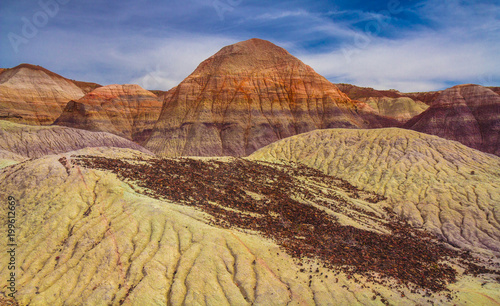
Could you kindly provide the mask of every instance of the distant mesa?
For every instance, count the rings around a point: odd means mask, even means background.
[[[81,81],[71,80],[76,85],[81,88],[84,93],[86,94],[100,87],[102,87],[102,85],[96,83],[90,82],[85,82]]]
[[[379,115],[395,119],[400,123],[404,123],[413,117],[425,111],[441,92],[441,91],[409,93],[402,93],[396,90],[377,90],[372,88],[355,86],[355,85],[341,83],[336,85],[338,88],[352,99],[366,103],[371,108],[373,112]]]
[[[500,95],[500,87],[486,87],[489,89]]]
[[[362,110],[366,104],[353,102],[334,85],[284,49],[264,40],[258,39],[249,39],[223,48],[217,53],[201,63],[196,70],[176,87],[165,101],[163,109],[146,147],[161,156],[219,156],[223,155],[238,156],[245,156],[266,145],[280,139],[316,129],[335,128],[356,128],[379,127],[387,125],[390,120],[370,113],[365,116]]]
[[[89,88],[101,86],[99,84],[73,81],[61,76],[42,67],[28,64],[22,64],[13,68],[0,70],[0,119],[20,123],[38,125],[50,125],[61,113],[68,101],[81,98]]]
[[[430,105],[439,95],[442,91],[419,92],[405,93],[393,89],[387,90],[379,90],[368,87],[362,87],[350,84],[342,83],[336,83],[335,85],[343,92],[348,95],[350,99],[357,100],[362,100],[368,98],[398,98],[405,97],[410,98],[415,101],[424,103]]]
[[[54,124],[93,131],[102,131],[111,133],[139,143],[143,143],[148,139],[153,127],[159,116],[162,107],[162,103],[156,95],[144,89],[138,85],[109,85],[97,88],[80,99],[70,101]]]
[[[408,97],[400,97],[396,98],[380,97],[378,98],[374,97],[363,99],[361,101],[369,105],[373,110],[374,108],[376,114],[383,116],[389,117],[394,119],[401,123],[405,123],[412,118],[426,110],[429,106],[422,102],[414,100]]]
[[[468,146],[482,151],[500,156],[500,95],[488,88],[478,85],[467,84],[455,86],[444,91],[440,95],[434,102],[429,109],[407,122],[404,127],[410,129],[442,137],[448,139],[458,141]]]

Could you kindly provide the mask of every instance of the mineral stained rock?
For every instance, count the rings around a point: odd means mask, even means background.
[[[375,110],[375,113],[379,115],[389,117],[395,119],[401,123],[405,123],[412,118],[426,110],[429,106],[422,102],[413,100],[413,99],[406,97],[393,98],[381,97],[380,98],[374,97],[366,98],[360,100],[368,105]]]
[[[467,84],[455,86],[444,91],[435,101],[429,109],[407,122],[404,126],[406,128],[452,140],[458,141],[465,145],[482,151],[500,156],[500,95],[485,87],[478,85]]]
[[[26,64],[22,64],[13,68],[5,69],[0,72],[0,119],[7,120],[18,123],[37,125],[50,125],[61,114],[68,101],[78,99],[84,96],[84,91],[72,81],[39,66]]]
[[[160,114],[162,103],[156,95],[144,89],[138,85],[109,85],[98,88],[87,94],[82,98],[78,100],[69,102],[62,113],[53,124],[94,131],[99,131],[108,132],[134,141],[141,144],[149,137],[153,126],[157,120]]]
[[[223,155],[238,156],[245,156],[264,146],[277,140],[316,129],[340,127],[348,128],[380,127],[388,124],[383,120],[390,120],[368,114],[364,117],[361,109],[365,105],[357,105],[331,83],[285,50],[267,41],[256,39],[249,39],[223,48],[217,53],[200,64],[194,72],[171,91],[166,99],[159,119],[154,128],[151,137],[144,146],[160,156],[219,156]]]

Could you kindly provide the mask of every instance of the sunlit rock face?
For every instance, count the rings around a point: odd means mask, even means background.
[[[98,88],[87,94],[82,98],[78,100],[69,102],[61,115],[53,124],[94,131],[102,131],[111,133],[134,141],[138,143],[143,143],[149,136],[154,125],[160,114],[162,103],[156,95],[144,89],[138,85],[109,85]]]
[[[392,118],[396,120],[401,123],[405,123],[412,118],[426,110],[429,106],[422,102],[413,100],[413,99],[406,97],[391,98],[387,97],[372,97],[361,99],[361,101],[365,103],[375,110],[375,113],[384,116]]]
[[[442,91],[417,92],[405,93],[399,91],[394,89],[386,90],[378,90],[373,88],[367,87],[362,87],[350,84],[342,83],[336,83],[335,85],[344,93],[350,98],[354,100],[361,100],[372,97],[375,98],[397,98],[406,97],[418,102],[421,102],[427,105],[429,105],[440,95]]]
[[[444,138],[458,141],[470,147],[489,153],[500,155],[500,96],[492,90],[482,86],[481,85],[459,85],[445,90],[435,101],[429,109],[407,122],[404,127],[429,134],[436,135]]]
[[[5,69],[0,72],[0,119],[7,120],[18,123],[37,125],[47,125],[52,124],[57,117],[61,114],[68,101],[78,99],[84,96],[84,91],[72,81],[41,67],[27,64],[22,64],[10,69]]]
[[[280,139],[316,129],[340,127],[347,128],[380,127],[384,125],[377,116],[363,116],[363,103],[357,105],[331,83],[285,50],[267,41],[256,39],[252,39],[225,47],[217,53],[200,64],[196,70],[173,90],[166,99],[161,115],[146,146],[155,153],[165,156],[195,155],[200,156],[218,156],[222,155],[245,156],[266,145]]]

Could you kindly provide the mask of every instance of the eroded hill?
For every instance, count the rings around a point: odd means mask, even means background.
[[[422,304],[442,301],[448,303],[478,303],[499,299],[500,286],[491,271],[483,268],[485,262],[471,263],[469,255],[449,248],[427,233],[411,227],[387,210],[389,201],[379,194],[355,187],[346,181],[295,163],[278,164],[234,158],[160,159],[133,150],[100,148],[82,150],[23,162],[0,170],[0,196],[13,196],[18,203],[16,236],[18,240],[16,259],[19,273],[16,298],[20,305],[75,304],[151,305],[210,304],[224,305],[269,304],[363,304]],[[4,293],[7,269],[3,264],[0,268],[0,288]],[[7,254],[2,251],[0,262],[5,262]],[[6,213],[3,204],[0,213]]]
[[[394,211],[414,225],[424,227],[457,247],[486,251],[498,254],[500,249],[500,158],[467,147],[459,143],[417,132],[394,128],[388,129],[360,130],[339,129],[320,130],[292,137],[272,144],[254,153],[249,158],[274,162],[282,160],[300,162],[329,174],[346,180],[355,186],[386,196]]]
[[[452,140],[456,140],[468,146],[482,151],[500,156],[500,95],[488,88],[479,85],[467,84],[455,86],[444,91],[440,95],[426,111],[408,121],[404,126],[406,128]]]
[[[354,100],[357,100],[365,103],[370,107],[372,112],[379,115],[389,117],[395,119],[400,123],[404,123],[415,116],[417,116],[428,108],[440,93],[440,91],[432,92],[403,93],[396,90],[378,90],[366,87],[359,87],[354,85],[341,83],[342,84],[335,84],[340,90]]]
[[[142,88],[138,85],[118,85],[114,84],[97,88],[78,100],[68,102],[61,115],[55,120],[54,124],[87,130],[108,132],[142,144],[148,139],[154,125],[159,117],[162,106],[162,102],[155,94]]]
[[[201,63],[194,72],[173,89],[169,93],[165,100],[162,112],[145,147],[161,156],[245,156],[266,145],[280,139],[315,129],[341,127],[353,128],[378,127],[394,124],[393,120],[363,111],[364,103],[352,101],[331,83],[284,49],[264,40],[250,39],[223,48],[214,55]]]
[[[26,64],[22,64],[13,68],[5,69],[0,72],[0,119],[23,124],[44,125],[52,124],[55,119],[61,114],[68,101],[80,98],[84,96],[84,91],[72,81],[39,66]]]
[[[38,158],[47,155],[72,151],[88,147],[112,147],[129,148],[145,152],[149,152],[138,144],[118,136],[104,132],[94,132],[66,127],[54,126],[34,126],[18,124],[5,121],[0,121],[0,150],[6,151],[15,156],[21,156],[27,158]],[[16,158],[5,156],[5,159],[16,160]]]

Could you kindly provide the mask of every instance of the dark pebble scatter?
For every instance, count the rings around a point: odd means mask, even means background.
[[[412,286],[434,292],[444,290],[447,284],[456,280],[457,272],[449,265],[442,262],[446,259],[458,257],[470,273],[475,274],[492,272],[479,265],[471,263],[471,255],[455,251],[447,247],[428,233],[411,227],[388,209],[385,219],[351,204],[334,190],[339,189],[352,198],[358,198],[375,204],[386,199],[382,196],[356,188],[344,180],[328,176],[317,170],[298,164],[276,165],[239,159],[234,159],[228,162],[182,158],[178,159],[123,160],[100,157],[76,156],[75,163],[84,167],[113,171],[119,178],[144,188],[142,193],[157,199],[166,199],[201,209],[213,216],[210,223],[225,228],[233,227],[260,232],[263,236],[273,239],[284,248],[288,254],[298,259],[315,258],[321,260],[326,268],[344,271],[349,277],[356,274],[366,275],[368,281],[387,285],[385,278],[392,277],[401,285]],[[381,234],[340,224],[334,217],[323,210],[307,204],[308,201],[337,212],[344,213],[353,219],[370,218],[388,229],[392,234]]]

